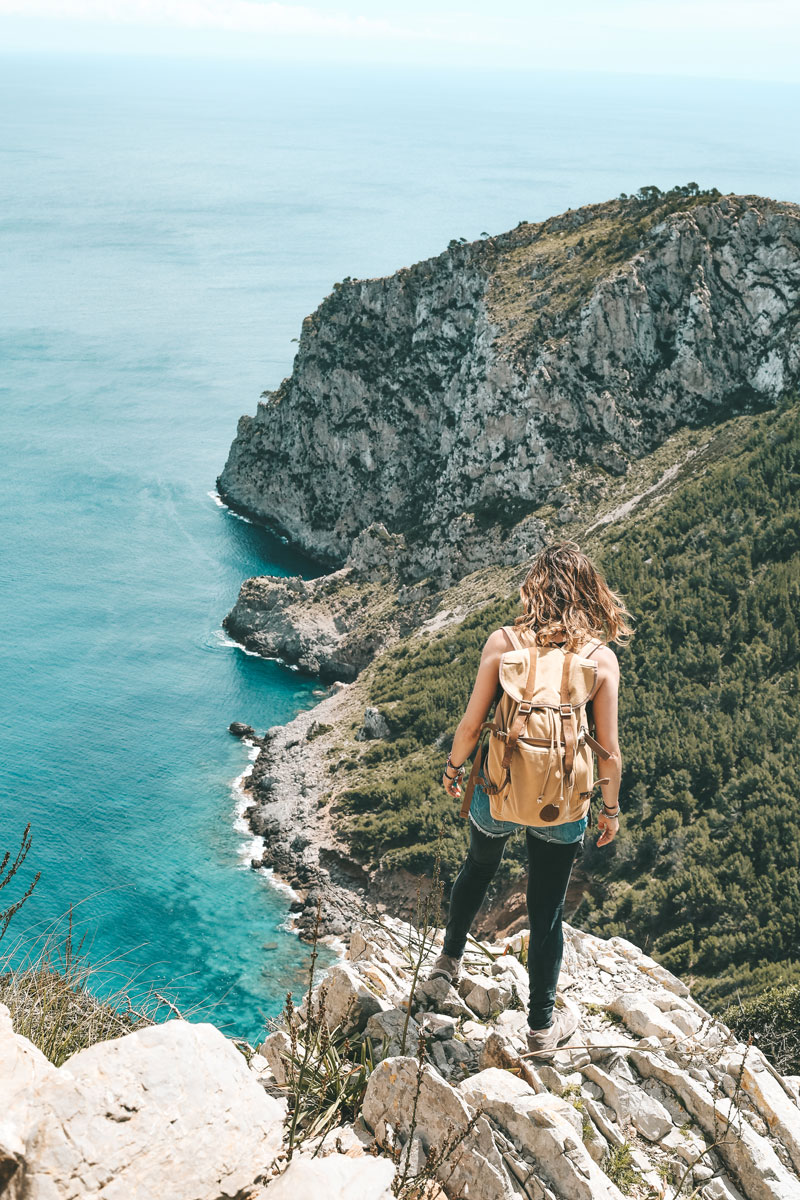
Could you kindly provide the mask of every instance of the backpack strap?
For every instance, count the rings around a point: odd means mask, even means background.
[[[487,721],[483,723],[474,755],[472,766],[464,792],[460,812],[461,818],[466,818],[469,812],[472,797],[482,765],[483,755],[482,739],[485,729],[496,730],[498,725],[494,722]]]
[[[506,747],[502,763],[505,774],[503,782],[498,787],[490,787],[493,794],[503,790],[510,778],[510,763],[512,754],[532,707],[530,702],[534,693],[538,660],[538,646],[534,645],[530,649],[530,666],[524,691],[513,722],[506,739]],[[467,817],[469,810],[472,796],[482,764],[483,757],[481,743],[485,730],[497,730],[496,722],[486,721],[482,724],[468,781],[465,789],[460,812],[461,817]]]
[[[586,730],[584,732],[584,738],[586,742],[599,758],[606,760],[611,758],[611,753],[607,750]]]
[[[508,734],[502,764],[503,770],[509,772],[512,755],[532,708],[531,702],[535,689],[538,660],[538,647],[535,643],[529,648],[530,658],[529,672],[523,693]]]
[[[581,650],[581,658],[590,658],[598,648],[604,644],[600,638],[592,638]]]
[[[503,626],[502,628],[509,638],[513,647],[518,650],[523,649],[522,643],[518,635],[512,626]]]
[[[570,698],[569,679],[572,660],[575,656],[572,651],[565,652],[562,674],[559,711],[561,719],[562,731],[562,739],[564,746],[564,775],[566,781],[571,781],[574,766],[575,736],[572,720],[572,706]]]

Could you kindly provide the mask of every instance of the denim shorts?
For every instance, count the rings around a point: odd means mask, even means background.
[[[483,833],[489,836],[502,836],[512,833],[518,829],[524,829],[532,835],[547,841],[564,843],[583,842],[588,823],[588,815],[576,821],[564,823],[545,828],[524,825],[516,822],[497,820],[490,813],[490,798],[478,781],[474,790],[469,811],[469,817],[473,824]]]

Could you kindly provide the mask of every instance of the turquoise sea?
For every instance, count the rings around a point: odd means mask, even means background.
[[[239,417],[289,372],[302,319],[343,276],[379,276],[441,250],[453,236],[472,238],[651,184],[685,183],[800,200],[795,123],[797,87],[628,77],[467,73],[176,60],[17,57],[0,59],[0,178],[3,286],[0,295],[3,601],[0,850],[14,850],[28,821],[34,844],[17,884],[42,871],[38,887],[6,935],[40,935],[70,904],[94,961],[123,956],[116,969],[191,1009],[198,1005],[227,1032],[254,1039],[290,989],[301,990],[310,951],[285,928],[289,898],[249,866],[250,839],[237,822],[234,780],[248,765],[247,750],[226,732],[230,720],[243,720],[262,730],[316,701],[318,685],[279,664],[243,654],[219,626],[248,574],[317,573],[316,565],[218,503],[213,492]]]

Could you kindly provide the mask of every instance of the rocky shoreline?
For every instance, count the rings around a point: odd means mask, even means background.
[[[241,814],[253,835],[263,840],[263,851],[249,860],[253,870],[270,869],[272,879],[292,890],[289,926],[303,941],[312,942],[315,937],[341,953],[342,941],[357,920],[377,921],[387,912],[413,921],[417,902],[418,877],[403,869],[385,869],[379,861],[365,865],[354,858],[337,830],[335,801],[331,802],[325,751],[331,749],[331,737],[354,717],[367,738],[380,735],[381,713],[370,706],[363,707],[357,684],[338,684],[313,708],[300,713],[286,725],[270,727],[261,736],[250,726],[234,721],[228,731],[259,752],[252,765],[237,781],[246,802]],[[510,936],[528,923],[524,887],[516,883],[499,888],[477,918],[474,929],[477,936]],[[567,912],[576,908],[585,882],[577,864],[567,903]]]
[[[260,737],[252,727],[234,722],[228,729],[246,743],[259,749],[250,772],[241,777],[240,787],[250,802],[242,814],[253,834],[263,840],[263,854],[250,860],[254,869],[271,868],[275,879],[289,886],[299,897],[290,903],[291,925],[302,939],[310,942],[314,936],[318,900],[322,899],[317,937],[334,945],[350,928],[355,914],[365,919],[376,915],[377,910],[371,898],[368,872],[351,858],[336,832],[329,809],[322,799],[325,775],[316,744],[320,728],[339,716],[348,699],[342,699],[345,685],[340,685],[312,709],[301,712],[286,725],[270,727]]]

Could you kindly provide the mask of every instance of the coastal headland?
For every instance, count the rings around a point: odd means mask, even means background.
[[[223,626],[247,650],[288,661],[330,685],[329,695],[287,725],[248,735],[260,752],[244,785],[252,801],[245,815],[265,849],[253,864],[267,866],[298,890],[297,927],[308,938],[320,895],[323,934],[340,937],[360,909],[411,916],[419,876],[429,869],[437,829],[444,824],[443,873],[451,876],[465,845],[464,825],[439,786],[440,768],[474,669],[476,639],[515,614],[516,591],[532,553],[554,536],[575,538],[610,569],[616,559],[648,598],[675,577],[668,554],[688,552],[696,532],[673,515],[725,497],[730,472],[753,472],[754,439],[775,440],[800,375],[800,206],[755,196],[725,196],[688,185],[664,194],[653,188],[471,243],[453,242],[442,254],[382,279],[343,280],[304,322],[292,374],[242,419],[217,486],[224,503],[283,533],[330,569],[317,579],[258,577],[246,580]],[[480,932],[508,936],[525,923],[519,860],[510,857]],[[586,898],[585,880],[599,867],[591,848],[577,868],[573,907]],[[646,552],[649,530],[671,520],[674,537],[660,556]],[[614,932],[633,937],[638,932],[616,884]],[[634,777],[626,811],[645,821],[647,805]],[[709,807],[698,781],[690,781],[691,802],[701,816]],[[438,712],[431,678],[450,682]],[[700,544],[709,572],[719,574],[713,553]],[[439,675],[418,670],[438,654]],[[681,768],[679,747],[661,772]],[[667,583],[644,578],[661,569]]]

